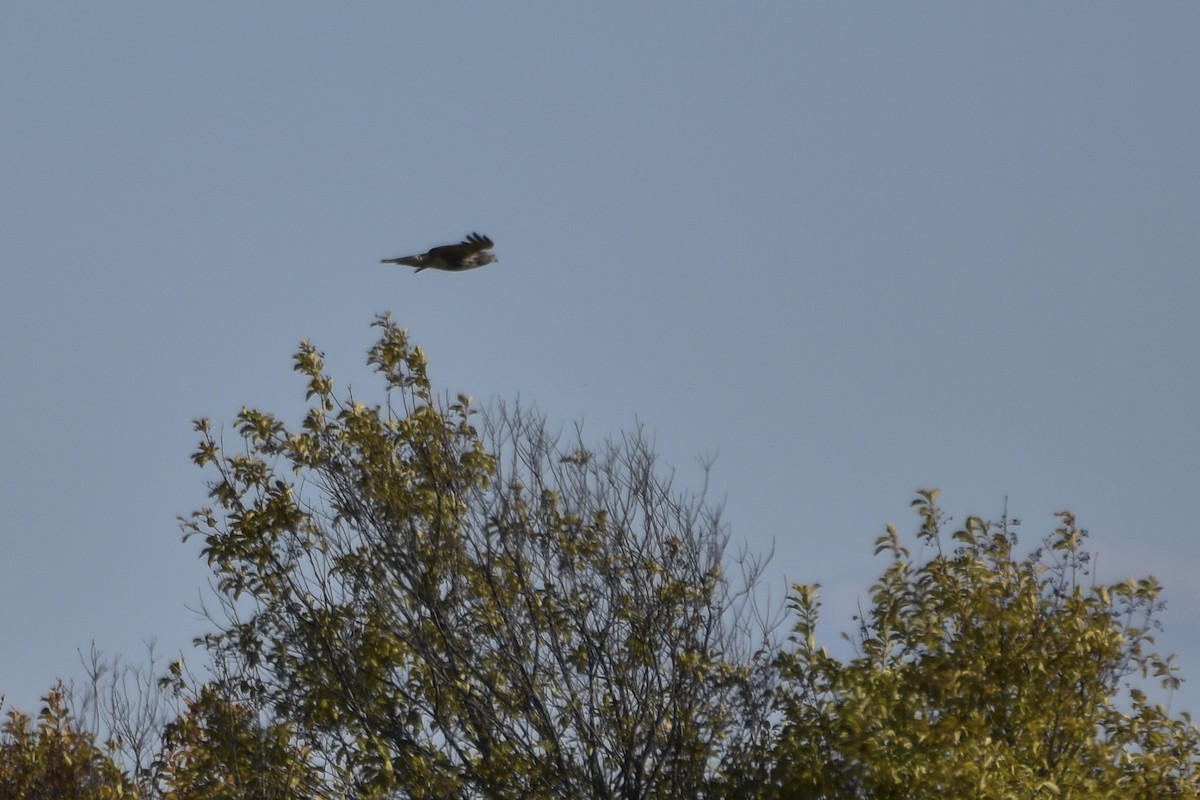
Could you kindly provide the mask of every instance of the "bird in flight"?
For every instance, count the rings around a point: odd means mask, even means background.
[[[495,244],[486,236],[482,236],[477,233],[472,233],[461,243],[435,247],[423,254],[383,260],[380,262],[415,267],[418,273],[424,269],[431,268],[449,271],[462,271],[481,267],[499,260],[491,250]]]

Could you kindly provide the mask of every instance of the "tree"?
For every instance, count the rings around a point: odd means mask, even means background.
[[[375,321],[382,335],[367,359],[387,384],[386,401],[378,407],[336,398],[317,349],[303,342],[294,363],[307,380],[310,407],[299,429],[291,430],[271,414],[244,408],[235,423],[243,446],[230,452],[201,420],[196,464],[216,470],[209,492],[214,504],[183,521],[186,536],[201,536],[220,601],[216,631],[204,640],[219,668],[223,701],[261,709],[286,728],[296,747],[324,763],[332,793],[420,797],[696,797],[709,791],[730,765],[745,766],[766,726],[771,673],[766,631],[755,628],[753,594],[760,564],[727,555],[727,527],[703,495],[678,494],[658,468],[651,444],[639,432],[588,450],[578,432],[564,443],[532,412],[500,407],[478,432],[469,397],[436,403],[422,353],[386,315]]]
[[[69,712],[61,683],[48,695],[37,724],[13,710],[0,732],[0,797],[205,798],[717,798],[1200,798],[1200,730],[1149,700],[1147,684],[1179,685],[1174,663],[1154,650],[1162,590],[1152,578],[1102,585],[1091,579],[1085,534],[1068,512],[1035,552],[1018,558],[1014,520],[991,524],[972,516],[944,541],[936,490],[918,493],[920,557],[913,557],[892,525],[875,545],[890,560],[859,619],[851,658],[832,657],[815,639],[820,607],[816,585],[793,586],[794,633],[787,648],[774,642],[772,616],[754,603],[763,561],[729,550],[729,530],[705,492],[679,493],[641,430],[589,447],[580,430],[552,432],[538,414],[517,406],[478,412],[469,397],[436,400],[421,351],[386,315],[368,360],[387,386],[380,406],[336,397],[317,349],[302,342],[294,363],[307,382],[308,411],[295,429],[264,411],[242,408],[230,447],[201,419],[195,462],[209,471],[211,505],[180,521],[187,538],[198,537],[214,578],[213,632],[200,640],[210,657],[199,680],[178,661],[156,682],[153,649],[147,670],[104,662],[93,649],[87,686],[76,704],[104,744]]]
[[[138,797],[136,788],[109,753],[97,746],[92,734],[83,730],[67,708],[66,691],[62,683],[58,681],[45,697],[35,727],[30,716],[10,708],[0,729],[0,798],[20,798],[24,800],[58,800],[63,797],[81,800],[121,800]]]
[[[914,502],[923,522],[918,538],[934,553],[924,565],[917,565],[892,526],[877,542],[876,552],[889,554],[892,561],[872,590],[872,608],[860,618],[856,657],[844,662],[831,656],[814,641],[819,607],[815,586],[794,586],[794,649],[781,657],[785,723],[775,749],[773,783],[779,797],[842,798],[1010,797],[1123,798],[1200,797],[1200,734],[1185,713],[1177,718],[1149,700],[1136,679],[1153,677],[1169,689],[1179,684],[1173,663],[1153,651],[1156,614],[1161,610],[1160,587],[1152,578],[1105,586],[1087,582],[1089,557],[1081,545],[1086,535],[1069,513],[1059,513],[1060,525],[1039,550],[1020,560],[1012,553],[1016,542],[1008,520],[994,527],[973,516],[952,537],[954,550],[944,551],[935,492],[922,492]]]

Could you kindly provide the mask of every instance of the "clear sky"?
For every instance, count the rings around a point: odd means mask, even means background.
[[[771,579],[824,583],[830,641],[883,566],[871,546],[889,520],[911,535],[913,490],[937,485],[950,515],[1019,516],[1024,549],[1053,529],[1055,509],[1075,510],[1108,579],[1156,574],[1170,603],[1160,647],[1180,652],[1187,685],[1172,707],[1200,711],[1200,420],[1200,3],[353,3],[7,3],[0,11],[0,693],[29,710],[55,677],[80,677],[77,651],[91,645],[137,660],[147,639],[201,661],[189,642],[206,628],[194,610],[207,579],[196,542],[181,543],[176,518],[205,503],[204,473],[191,465],[194,417],[229,423],[244,402],[300,420],[304,388],[289,359],[302,337],[326,352],[329,372],[364,401],[381,396],[364,363],[373,314],[389,309],[426,349],[440,390],[532,403],[556,421],[581,418],[594,438],[644,423],[684,488],[697,483],[696,455],[719,453],[712,483],[738,539],[775,552]],[[377,262],[459,239],[474,230],[495,239],[501,263],[465,274],[415,273]]]

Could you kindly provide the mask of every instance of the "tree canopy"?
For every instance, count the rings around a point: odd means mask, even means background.
[[[108,749],[97,744],[94,735],[79,723],[68,707],[67,691],[61,682],[57,682],[43,699],[43,705],[36,722],[28,715],[10,708],[0,731],[0,798],[20,798],[24,800],[58,800],[63,797],[81,800],[121,800],[138,797],[137,788]]]
[[[936,491],[926,491],[913,502],[922,519],[919,540],[932,557],[920,564],[891,525],[875,547],[891,561],[871,592],[871,607],[859,620],[856,657],[845,661],[832,657],[814,638],[819,606],[816,585],[795,586],[793,650],[781,654],[784,724],[773,761],[776,795],[784,797],[861,798],[975,797],[1150,798],[1200,796],[1200,737],[1186,714],[1177,718],[1149,700],[1138,679],[1155,678],[1168,690],[1180,684],[1174,664],[1153,650],[1156,616],[1161,609],[1160,587],[1152,578],[1102,585],[1089,579],[1089,554],[1081,547],[1086,534],[1066,511],[1043,547],[1020,559],[1013,554],[1016,538],[1007,519],[995,526],[973,516],[944,543]]]
[[[389,317],[376,320],[381,336],[368,359],[386,382],[386,402],[373,406],[336,398],[316,348],[303,343],[294,364],[308,382],[309,413],[294,431],[270,414],[245,408],[236,420],[242,446],[227,452],[202,421],[196,462],[217,471],[210,490],[217,507],[200,509],[185,526],[201,538],[223,602],[222,629],[206,639],[239,699],[292,724],[296,739],[319,754],[345,792],[418,797],[694,797],[763,730],[770,697],[760,663],[769,652],[754,640],[743,602],[757,575],[738,573],[725,553],[728,536],[718,508],[672,490],[644,436],[633,434],[589,450],[578,436],[564,444],[533,413],[501,410],[479,432],[468,397],[438,407],[427,374],[424,354]]]
[[[481,412],[467,396],[439,397],[429,380],[425,355],[387,315],[367,359],[384,384],[376,404],[336,394],[318,349],[303,341],[293,361],[305,383],[307,410],[295,427],[266,411],[243,407],[227,443],[207,420],[198,421],[195,463],[208,473],[208,503],[180,522],[212,570],[211,632],[199,641],[204,658],[193,673],[181,660],[134,682],[143,697],[123,697],[121,680],[85,703],[102,721],[82,725],[59,683],[36,720],[11,709],[0,733],[0,797],[151,798],[831,798],[1200,798],[1200,731],[1156,702],[1181,681],[1173,662],[1154,649],[1163,600],[1154,578],[1102,584],[1091,575],[1085,532],[1066,511],[1040,547],[1019,555],[1014,521],[970,517],[948,536],[935,491],[920,492],[914,502],[920,521],[913,551],[891,524],[875,548],[888,561],[839,657],[818,643],[818,585],[794,585],[787,610],[793,631],[785,643],[773,634],[778,615],[760,606],[763,560],[730,545],[730,527],[704,490],[680,491],[641,430],[590,444],[578,428],[563,433],[530,409],[498,403]]]

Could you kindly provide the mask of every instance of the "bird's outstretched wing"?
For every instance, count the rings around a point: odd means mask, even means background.
[[[417,272],[430,268],[455,271],[480,267],[498,260],[494,254],[488,252],[494,245],[491,239],[477,233],[471,233],[462,243],[435,247],[423,254],[392,259],[384,259],[380,263],[391,263],[416,267]]]
[[[425,256],[431,260],[440,260],[449,263],[460,263],[469,256],[475,253],[493,248],[495,244],[487,237],[472,232],[462,243],[451,245],[445,245],[432,248]]]

